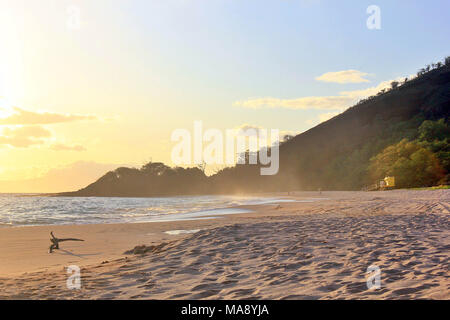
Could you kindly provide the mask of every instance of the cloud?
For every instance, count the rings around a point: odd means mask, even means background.
[[[277,108],[300,109],[306,110],[309,109],[319,109],[323,110],[330,109],[341,109],[346,107],[352,102],[352,98],[345,96],[326,96],[322,97],[316,96],[306,97],[294,99],[263,98],[250,99],[236,102],[232,105],[249,108]]]
[[[85,151],[86,149],[86,148],[80,145],[67,145],[59,143],[58,143],[51,145],[49,148],[55,151],[78,151],[76,152]]]
[[[349,97],[353,99],[360,99],[375,95],[384,89],[390,88],[393,81],[397,81],[400,82],[404,81],[405,77],[398,77],[398,78],[381,82],[376,86],[371,87],[364,89],[361,90],[347,91],[340,92],[340,94]],[[409,78],[412,79],[412,77]]]
[[[376,86],[370,87],[362,90],[346,91],[339,92],[339,95],[333,96],[312,96],[293,99],[265,98],[257,98],[239,101],[232,104],[235,106],[258,109],[259,108],[282,108],[302,110],[337,110],[342,111],[354,104],[359,100],[378,93],[383,89],[390,88],[392,81],[403,81],[405,77],[399,77],[399,78],[381,82]]]
[[[41,126],[22,126],[20,127],[15,127],[11,128],[7,127],[2,130],[0,134],[0,146],[4,145],[8,145],[12,147],[21,148],[26,148],[35,145],[40,145],[46,142],[52,137],[52,133],[48,130]],[[86,150],[83,146],[79,145],[68,145],[61,143],[55,143],[50,145],[50,149],[56,151],[82,151]]]
[[[96,116],[90,115],[63,114],[46,112],[41,113],[29,111],[16,107],[13,108],[13,113],[7,116],[0,119],[0,125],[25,125],[48,124],[63,123],[84,120],[94,120],[98,118]]]
[[[45,141],[45,139],[51,137],[51,132],[43,127],[37,126],[24,126],[26,127],[12,128],[4,128],[0,137],[0,145],[8,145],[13,147],[24,148],[34,145],[39,144],[43,144]]]
[[[317,81],[337,83],[341,84],[352,83],[359,83],[370,82],[369,80],[364,78],[364,76],[366,76],[370,74],[366,73],[356,70],[345,70],[343,71],[333,72],[329,72],[315,78]]]

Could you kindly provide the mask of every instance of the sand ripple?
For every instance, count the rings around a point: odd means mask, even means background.
[[[143,248],[136,253],[144,253],[82,269],[82,289],[69,291],[65,286],[66,273],[62,270],[56,274],[42,273],[29,274],[17,279],[0,279],[1,298],[28,298],[137,299],[370,299],[383,299],[450,298],[449,262],[450,242],[450,227],[447,203],[437,203],[430,214],[392,214],[352,216],[336,213],[290,216],[253,223],[238,224],[201,231],[187,238],[147,250]],[[381,270],[381,289],[369,291],[366,284],[366,270],[369,265],[377,265]],[[377,210],[376,199],[373,207],[366,210],[371,212]]]

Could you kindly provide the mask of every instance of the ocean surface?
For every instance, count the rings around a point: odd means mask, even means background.
[[[249,211],[238,208],[232,208],[241,205],[248,205],[265,204],[295,201],[290,199],[276,198],[228,196],[203,196],[144,198],[96,197],[57,197],[35,196],[20,194],[0,194],[0,227],[17,226],[45,225],[80,224],[153,222],[204,219],[229,214],[243,213]]]

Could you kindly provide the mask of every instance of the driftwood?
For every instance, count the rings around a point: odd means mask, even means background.
[[[59,249],[59,244],[60,242],[69,241],[85,241],[81,239],[71,238],[66,238],[60,239],[55,237],[53,233],[54,232],[50,232],[51,238],[50,240],[52,243],[49,248],[49,253],[52,253],[54,249]]]

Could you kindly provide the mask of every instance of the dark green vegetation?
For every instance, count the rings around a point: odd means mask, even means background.
[[[449,124],[450,102],[450,58],[446,58],[445,63],[437,63],[420,70],[417,78],[400,83],[394,82],[391,90],[384,90],[375,96],[365,99],[341,114],[309,130],[282,143],[280,147],[280,170],[276,176],[260,176],[259,165],[240,165],[222,170],[208,178],[200,168],[171,168],[161,163],[149,163],[140,169],[122,168],[109,172],[97,181],[83,189],[76,192],[62,194],[76,196],[146,196],[192,194],[303,190],[358,190],[388,175],[395,176],[398,187],[427,187],[442,184],[448,184],[450,179],[450,133]]]

